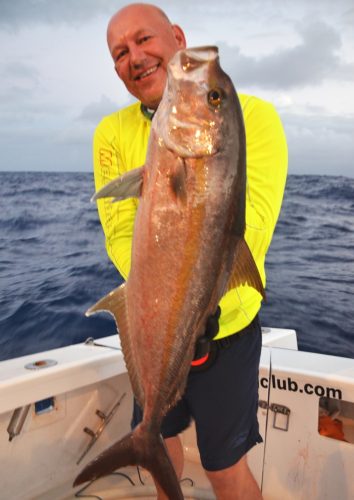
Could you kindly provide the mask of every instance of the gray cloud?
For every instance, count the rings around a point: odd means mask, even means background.
[[[38,113],[38,103],[37,96],[40,100],[40,93],[42,86],[39,72],[34,65],[24,62],[19,61],[17,62],[6,62],[0,65],[0,82],[1,80],[0,93],[1,106],[0,115],[0,124],[2,124],[6,124],[6,129],[12,126],[15,128],[18,121],[22,122],[23,120],[32,121],[32,116]],[[0,131],[3,127],[0,125]]]
[[[354,18],[354,7],[352,7],[347,10],[343,12],[341,21],[342,19],[343,24],[348,25],[351,29],[353,28]]]
[[[2,103],[0,130],[1,170],[91,170],[91,138],[95,126],[103,116],[128,103],[128,97],[117,83],[104,85],[105,71],[111,70],[110,61],[104,66],[102,52],[93,50],[102,39],[102,51],[106,49],[104,43],[105,19],[127,1],[121,0],[28,0],[0,0],[0,27],[5,28],[6,33],[1,33],[5,47],[0,78],[0,96]],[[344,61],[342,54],[351,60],[352,33],[344,28],[349,26],[348,19],[353,19],[353,9],[345,17],[343,8],[351,3],[339,0],[339,4],[324,0],[319,3],[297,2],[292,4],[287,0],[235,2],[222,0],[217,4],[204,0],[174,2],[169,0],[155,2],[166,10],[171,19],[198,32],[201,40],[205,36],[206,43],[215,43],[217,39],[232,40],[231,36],[223,38],[223,29],[235,31],[234,43],[244,43],[235,47],[220,43],[222,65],[237,85],[249,90],[253,86],[263,90],[272,89],[290,99],[286,109],[280,110],[288,138],[291,173],[318,173],[354,175],[352,164],[354,154],[352,141],[354,117],[329,115],[322,109],[316,109],[316,102],[323,106],[325,102],[312,98],[316,89],[310,88],[326,82],[322,89],[328,96],[325,109],[336,109],[337,99],[331,103],[331,92],[344,93],[352,111],[352,105],[347,98],[349,85],[343,86],[341,82],[353,80],[354,65]],[[298,23],[305,13],[308,19],[327,19],[327,23]],[[54,40],[61,40],[51,52],[48,44],[48,33],[53,33]],[[252,57],[248,51],[248,41],[253,42],[253,51],[259,47],[259,57]],[[93,41],[93,45],[81,45],[76,42],[78,38]],[[308,110],[306,115],[290,114],[290,109],[299,112],[299,108]],[[265,47],[272,50],[277,43],[278,49],[264,56]],[[96,24],[83,25],[100,16]],[[98,31],[97,26],[102,30],[101,39],[96,39]],[[81,59],[82,50],[91,57]],[[285,91],[300,88],[300,92]],[[83,67],[91,69],[88,74]],[[76,26],[84,27],[80,32]],[[330,79],[337,82],[327,84]],[[238,27],[244,28],[239,34]]]
[[[0,79],[1,83],[0,94],[5,105],[11,100],[11,97],[17,98],[25,95],[26,94],[32,94],[32,92],[40,86],[40,76],[39,72],[35,66],[26,62],[17,61],[17,62],[9,61],[11,62],[6,62],[0,65]]]
[[[96,126],[103,117],[112,113],[123,107],[128,106],[137,100],[126,91],[125,96],[122,96],[115,102],[104,95],[102,95],[99,101],[93,102],[84,107],[77,119]]]
[[[75,25],[89,21],[102,14],[108,18],[121,7],[134,2],[127,0],[61,0],[57,2],[53,0],[0,0],[0,27],[11,28],[19,28],[25,25],[52,24],[64,24]],[[183,13],[185,8],[193,9],[189,0],[180,0],[177,7],[173,0],[157,1],[151,0],[151,2],[144,2],[155,4],[166,10],[168,14],[179,10]],[[207,10],[204,0],[197,0],[195,1]]]
[[[29,80],[33,82],[37,82],[39,77],[39,73],[36,67],[26,62],[19,61],[17,62],[9,61],[11,62],[4,63],[0,68],[0,76],[1,80],[6,79],[10,79],[14,78],[27,81]]]
[[[89,171],[92,169],[91,146],[91,140],[93,132],[93,126],[83,130],[79,130],[74,138],[75,127],[73,125],[72,130],[64,130],[56,129],[50,124],[47,129],[27,126],[20,127],[15,133],[12,131],[1,131],[0,138],[0,147],[1,153],[0,170],[8,171]]]
[[[117,110],[121,106],[119,103],[119,106],[110,99],[104,95],[102,95],[100,100],[96,102],[92,103],[86,106],[79,115],[78,119],[96,124],[101,120],[103,116],[110,114]]]
[[[92,137],[95,126],[105,113],[114,111],[110,107],[113,102],[103,96],[100,101],[87,107],[83,112],[88,121],[79,123],[77,119],[67,123],[62,129],[50,127],[37,129],[29,126],[19,128],[15,134],[10,131],[2,130],[0,137],[0,147],[2,154],[0,170],[43,170],[72,171],[92,171],[91,145]],[[354,156],[354,145],[352,139],[354,135],[354,116],[340,116],[327,114],[319,109],[315,113],[297,114],[279,109],[287,137],[289,153],[289,174],[318,174],[354,176],[353,160]]]
[[[57,2],[50,0],[14,0],[10,1],[6,0],[0,0],[0,8],[1,12],[0,21],[0,26],[7,27],[21,27],[22,25],[47,23],[52,24],[59,24],[63,23],[74,24],[87,21],[101,14],[111,13],[125,3],[124,1],[106,0],[71,0],[62,0]]]
[[[238,47],[230,47],[223,43],[219,44],[223,65],[237,85],[254,86],[271,89],[287,89],[317,84],[329,79],[342,80],[354,80],[354,63],[346,63],[342,61],[338,53],[341,46],[341,39],[339,33],[332,27],[322,22],[318,22],[297,27],[302,40],[296,46],[277,50],[272,54],[258,58],[243,55]]]
[[[187,24],[191,21],[191,26],[195,25],[196,18],[200,20],[209,15],[217,22],[224,17],[235,16],[235,22],[242,16],[262,17],[267,13],[269,19],[282,17],[287,20],[291,14],[302,15],[306,11],[311,12],[319,16],[324,12],[332,11],[333,16],[340,15],[346,24],[353,14],[352,0],[337,0],[334,5],[333,0],[321,0],[321,2],[308,2],[308,0],[299,0],[295,2],[288,0],[274,0],[270,2],[265,2],[261,0],[251,0],[234,2],[230,0],[220,0],[216,3],[205,0],[178,0],[147,0],[166,10],[168,15],[182,15],[187,11],[191,14],[186,20]],[[17,26],[27,23],[37,24],[42,23],[75,23],[89,20],[100,14],[108,16],[120,7],[132,2],[128,0],[61,0],[57,2],[50,0],[0,0],[0,25],[7,26]]]
[[[353,160],[354,156],[354,146],[352,138],[354,137],[354,116],[335,116],[323,113],[315,114],[302,114],[282,113],[280,109],[280,112],[286,133],[289,151],[289,172],[302,174],[313,173],[318,173],[330,175],[345,175],[352,178],[354,174]]]

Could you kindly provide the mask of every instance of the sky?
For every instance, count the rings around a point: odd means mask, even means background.
[[[154,3],[164,9],[171,21],[184,29],[189,46],[214,45],[219,46],[221,67],[231,76],[237,91],[258,96],[273,103],[279,112],[287,136],[289,152],[289,174],[342,175],[354,178],[354,0],[204,0],[154,1]],[[92,171],[91,145],[94,129],[104,115],[111,113],[133,101],[116,75],[106,44],[106,26],[112,14],[127,2],[118,0],[0,0],[0,171],[28,170],[51,171]]]

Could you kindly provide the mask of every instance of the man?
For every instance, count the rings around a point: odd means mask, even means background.
[[[201,461],[218,499],[260,499],[261,493],[247,465],[246,454],[260,439],[257,418],[258,394],[258,370],[261,345],[261,332],[257,314],[261,304],[261,295],[252,288],[246,286],[229,291],[220,302],[219,332],[213,341],[217,355],[213,364],[203,371],[190,373],[184,397],[163,421],[162,432],[177,473],[181,476],[183,465],[183,451],[178,435],[189,425],[191,417],[195,419]],[[113,59],[117,74],[131,94],[137,98],[138,102],[103,119],[96,130],[94,141],[94,160],[95,182],[97,190],[119,175],[144,164],[152,116],[161,100],[167,77],[167,64],[176,51],[187,46],[182,28],[171,23],[163,12],[155,6],[146,4],[131,4],[118,11],[109,22],[107,33],[108,46]],[[265,280],[264,262],[279,213],[286,179],[287,155],[285,138],[279,118],[271,105],[251,96],[241,95],[240,100],[244,116],[247,146],[247,166],[246,237],[264,284]],[[98,203],[99,214],[105,235],[107,252],[124,279],[129,275],[132,235],[138,200],[131,198],[114,204],[102,199]],[[135,406],[133,424],[137,423],[141,417],[140,409]],[[167,498],[158,487],[158,499]]]

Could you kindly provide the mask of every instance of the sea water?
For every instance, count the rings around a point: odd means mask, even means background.
[[[100,338],[115,333],[115,325],[110,316],[103,314],[86,318],[84,312],[100,298],[123,281],[106,255],[104,240],[95,205],[88,202],[94,190],[92,174],[88,173],[2,172],[0,176],[0,356],[2,360],[84,341],[88,337]],[[261,317],[263,326],[291,328],[298,332],[299,349],[354,358],[354,179],[324,176],[289,176],[282,210],[267,258],[267,302],[262,306]]]

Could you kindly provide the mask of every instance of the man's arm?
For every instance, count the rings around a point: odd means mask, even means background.
[[[246,132],[247,156],[246,222],[246,228],[245,237],[257,266],[264,285],[266,284],[266,276],[264,267],[266,254],[271,241],[280,210],[285,186],[287,171],[287,148],[285,136],[281,122],[275,108],[270,104],[252,96],[240,95],[243,112]],[[220,303],[222,313],[219,321],[220,329],[217,339],[238,331],[246,327],[259,310],[262,298],[260,294],[250,287],[242,286],[226,292]]]
[[[127,279],[130,270],[131,260],[131,248],[134,223],[138,202],[136,198],[130,198],[116,203],[112,203],[110,198],[97,201],[98,212],[102,227],[104,232],[107,252],[111,260],[124,279]],[[93,149],[94,174],[96,191],[112,180],[125,173],[125,168],[120,156],[117,135],[111,116],[103,119],[96,129],[94,136]]]
[[[280,212],[286,181],[288,160],[286,139],[280,119],[273,105],[251,96],[244,106],[244,114],[246,127],[247,145],[247,181],[246,204],[246,237],[256,262],[263,262],[272,238],[276,223]]]

